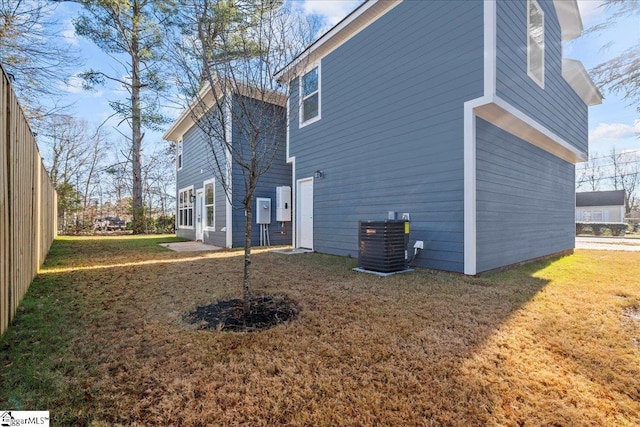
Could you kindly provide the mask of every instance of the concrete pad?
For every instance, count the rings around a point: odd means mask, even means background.
[[[414,271],[414,269],[409,268],[402,270],[399,271],[386,273],[369,270],[364,269],[360,267],[355,267],[357,268],[353,268],[353,271],[371,274],[376,275],[382,277],[387,277],[392,275],[405,273],[409,273]]]
[[[162,243],[160,246],[163,246],[173,251],[180,252],[189,252],[210,251],[214,251],[224,249],[220,247],[200,242],[190,241],[188,242]]]
[[[313,251],[308,249],[298,248],[287,248],[285,249],[280,249],[274,250],[271,252],[287,255],[293,255],[300,254],[313,253]]]

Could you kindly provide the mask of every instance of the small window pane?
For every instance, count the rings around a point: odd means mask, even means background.
[[[534,3],[530,1],[530,35],[535,43],[541,46],[544,42],[543,19],[542,13]]]
[[[214,207],[212,206],[208,206],[206,209],[206,226],[211,227],[215,226],[214,225]]]
[[[528,38],[527,42],[528,46],[527,57],[528,74],[542,87],[544,87],[544,24],[544,13],[535,0],[528,0]]]
[[[530,71],[539,81],[543,81],[543,67],[542,63],[544,58],[543,57],[543,50],[540,46],[533,42],[530,46]]]
[[[302,86],[302,96],[305,97],[309,95],[318,90],[318,70],[319,69],[315,68],[303,77]]]
[[[310,120],[318,115],[318,93],[306,99],[303,103],[303,121]]]
[[[214,197],[213,184],[210,183],[205,185],[205,203],[206,205],[210,205],[214,203]]]

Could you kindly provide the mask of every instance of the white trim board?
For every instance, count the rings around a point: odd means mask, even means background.
[[[301,72],[300,68],[306,64],[317,61],[331,53],[396,6],[402,2],[402,0],[369,0],[364,3],[327,32],[310,45],[296,58],[281,70],[276,72],[275,77],[279,82],[288,82]]]
[[[484,0],[484,81],[484,96],[468,101],[464,103],[464,260],[464,273],[468,275],[477,275],[477,222],[476,177],[476,119],[479,117],[517,137],[570,163],[575,163],[587,160],[587,153],[581,151],[529,116],[496,95],[497,11],[496,0]]]
[[[233,207],[231,202],[233,185],[232,178],[233,162],[231,152],[227,149],[225,150],[227,175],[228,194],[225,193],[225,229],[226,233],[225,238],[226,248],[232,248],[233,244]],[[227,101],[224,106],[225,110],[225,123],[226,127],[225,131],[225,135],[227,142],[232,143],[232,132],[233,130],[231,104],[229,97],[225,97]]]

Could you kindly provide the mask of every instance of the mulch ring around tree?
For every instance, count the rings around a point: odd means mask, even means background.
[[[188,313],[185,317],[186,322],[200,329],[214,329],[224,331],[232,331],[241,332],[265,330],[287,321],[295,319],[297,312],[292,302],[286,297],[263,296],[252,298],[250,302],[250,311],[245,315],[243,308],[243,299],[233,299],[197,307],[195,311]]]

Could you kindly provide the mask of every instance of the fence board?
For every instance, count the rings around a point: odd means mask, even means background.
[[[5,331],[13,319],[19,304],[45,258],[56,234],[57,203],[55,190],[45,170],[33,135],[15,96],[6,73],[2,68],[0,87],[0,329],[0,336]]]

